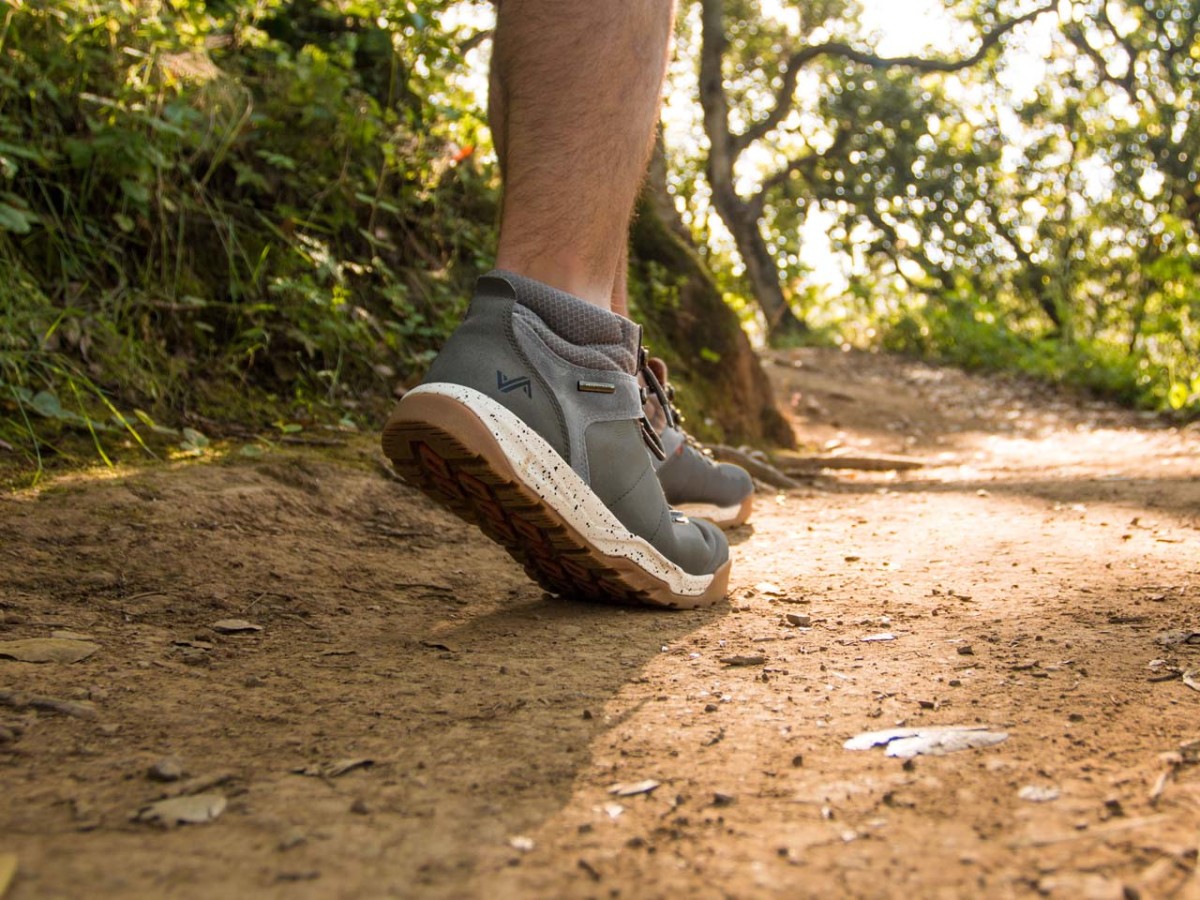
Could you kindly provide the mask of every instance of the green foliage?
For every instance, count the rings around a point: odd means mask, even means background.
[[[1045,15],[1013,32],[971,66],[947,74],[872,53],[876,37],[863,32],[857,2],[807,4],[798,20],[758,0],[739,0],[722,6],[727,34],[724,93],[732,135],[751,133],[753,141],[738,143],[740,192],[771,255],[785,295],[812,330],[862,345],[891,346],[993,368],[1011,367],[1074,383],[1151,408],[1200,416],[1200,193],[1200,117],[1196,114],[1200,68],[1200,6],[1193,0],[1083,0],[1046,6]],[[675,151],[676,188],[690,206],[687,219],[736,294],[753,296],[723,233],[712,231],[703,154]],[[1009,0],[975,0],[946,5],[961,22],[962,47],[916,50],[925,61],[967,59],[989,31],[1032,8]],[[831,289],[815,283],[804,243],[812,221],[825,225],[828,247],[847,273],[847,283]],[[800,71],[795,96],[778,95],[792,53],[831,40],[852,51],[818,54]],[[1046,66],[1032,93],[1017,93],[1011,70]],[[790,112],[766,132],[753,130],[781,101]],[[1046,59],[1032,54],[1024,39],[1040,31]],[[696,46],[695,23],[685,19],[680,42]]]
[[[10,444],[28,431],[20,390],[65,398],[76,385],[88,410],[142,407],[176,420],[203,404],[209,415],[266,418],[266,408],[283,404],[300,417],[340,416],[348,409],[376,415],[395,385],[423,364],[457,315],[492,242],[494,179],[474,156],[483,124],[454,78],[462,68],[461,33],[438,27],[441,2],[393,0],[257,0],[253,3],[20,0],[6,8],[0,32],[0,256],[8,277],[0,286],[0,416]]]

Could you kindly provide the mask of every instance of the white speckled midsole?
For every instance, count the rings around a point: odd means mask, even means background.
[[[471,388],[447,383],[435,383],[421,386],[407,393],[404,399],[422,394],[448,397],[463,405],[485,424],[523,484],[603,555],[627,559],[666,584],[678,595],[695,596],[703,594],[712,583],[713,575],[691,575],[665,557],[645,539],[631,533],[604,504],[583,480],[545,440],[517,416],[489,397]]]

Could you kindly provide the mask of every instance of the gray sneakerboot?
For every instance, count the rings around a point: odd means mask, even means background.
[[[689,608],[712,604],[725,596],[730,567],[727,542],[715,525],[676,514],[668,506],[646,448],[662,457],[662,446],[644,417],[637,373],[645,364],[638,325],[531,279],[498,270],[480,278],[468,314],[434,362],[422,385],[405,395],[383,428],[383,450],[404,478],[503,545],[535,580],[554,593],[611,601]]]
[[[667,458],[654,464],[666,498],[672,506],[682,506],[708,518],[720,527],[729,528],[743,525],[753,512],[755,485],[747,470],[733,464],[718,462],[679,426],[667,425],[659,435]]]
[[[683,428],[683,417],[674,405],[674,389],[669,385],[667,365],[659,358],[648,359],[647,371],[643,375],[652,391],[645,404],[647,416],[659,437],[665,453],[653,463],[667,500],[672,506],[705,518],[722,528],[736,527],[746,523],[753,510],[755,486],[752,477],[741,466],[719,462]]]

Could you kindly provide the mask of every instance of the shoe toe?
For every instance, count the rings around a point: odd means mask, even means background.
[[[705,519],[697,518],[689,518],[687,523],[696,530],[699,539],[707,549],[708,555],[703,571],[714,572],[727,562],[729,558],[729,548],[728,541],[723,531],[711,522]]]

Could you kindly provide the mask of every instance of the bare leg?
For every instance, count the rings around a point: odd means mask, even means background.
[[[650,155],[674,12],[673,0],[557,0],[503,0],[496,29],[492,85],[493,128],[505,182],[497,266],[542,281],[601,307],[610,308],[633,205]]]
[[[615,273],[615,278],[612,293],[611,311],[628,318],[627,280],[628,276],[628,235],[620,244],[620,252]]]

